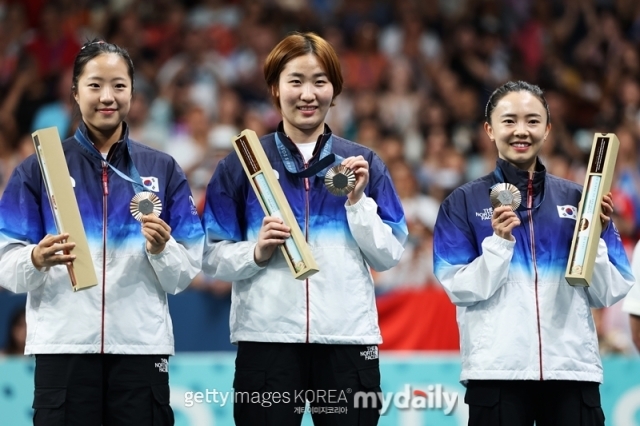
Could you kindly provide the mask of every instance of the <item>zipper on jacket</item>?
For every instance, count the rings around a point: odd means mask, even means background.
[[[105,302],[106,280],[106,255],[107,233],[107,204],[109,191],[108,184],[107,164],[103,161],[102,166],[102,176],[103,198],[103,236],[102,281],[102,307],[101,330],[101,354],[104,354],[104,342],[105,320]]]
[[[542,345],[541,330],[540,313],[538,291],[538,276],[536,260],[533,220],[533,210],[529,210],[530,245],[533,263],[534,273],[534,277],[536,310],[539,350],[539,360],[540,380],[543,380],[542,357]],[[531,173],[529,177],[528,183],[527,196],[529,209],[531,209],[533,205],[533,174]]]
[[[305,176],[304,180],[305,192],[305,241],[309,242],[308,241],[309,221],[309,197],[310,185],[309,178]],[[305,278],[306,296],[306,343],[309,343],[310,326],[309,289],[309,279]],[[304,168],[307,169],[308,168],[308,164],[305,160],[304,164]]]

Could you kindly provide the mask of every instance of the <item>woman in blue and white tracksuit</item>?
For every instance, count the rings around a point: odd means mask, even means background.
[[[276,132],[262,137],[260,141],[319,267],[319,272],[302,281],[294,279],[279,247],[289,235],[289,228],[277,218],[265,215],[235,152],[220,162],[208,187],[203,222],[206,236],[203,271],[217,278],[233,282],[231,317],[231,341],[238,344],[234,385],[236,392],[234,415],[237,425],[299,425],[307,399],[317,414],[318,424],[377,425],[378,408],[354,409],[353,394],[358,390],[379,391],[380,381],[377,346],[381,340],[370,268],[386,271],[399,261],[407,234],[403,211],[387,170],[380,158],[368,148],[334,135],[324,121],[329,108],[343,87],[339,61],[332,47],[320,37],[310,33],[290,35],[274,48],[265,63],[265,78],[283,119]],[[332,155],[344,158],[341,163],[355,171],[356,187],[346,196],[333,196],[324,185],[324,170],[315,170],[310,176],[302,177],[299,172],[314,169],[319,161]],[[247,392],[259,395],[284,394],[278,403],[241,399]],[[333,396],[320,400],[329,390]]]
[[[495,90],[487,104],[485,129],[498,148],[499,160],[493,173],[459,187],[442,203],[434,231],[434,271],[457,309],[461,343],[462,369],[461,379],[467,386],[465,401],[470,407],[470,425],[484,425],[539,426],[555,425],[572,426],[603,425],[604,417],[600,404],[599,385],[604,378],[591,308],[609,306],[623,298],[634,283],[631,270],[617,230],[610,219],[614,207],[610,195],[603,197],[601,218],[604,224],[598,247],[591,285],[587,287],[571,287],[564,278],[582,189],[580,185],[548,174],[537,155],[550,130],[548,106],[539,87],[523,82],[510,82]],[[509,183],[516,186],[522,197],[522,205],[514,212],[509,205],[493,208],[489,196],[491,187],[499,183]]]
[[[169,403],[168,359],[174,352],[174,338],[166,294],[175,294],[186,288],[200,269],[204,234],[184,174],[170,156],[130,140],[125,121],[133,90],[133,65],[127,51],[99,40],[84,44],[75,61],[72,91],[82,115],[82,122],[74,137],[65,140],[62,145],[98,280],[97,285],[74,293],[66,265],[74,260],[74,244],[66,241],[67,235],[58,233],[38,160],[34,154],[16,168],[0,201],[0,284],[16,293],[27,293],[26,314],[27,326],[26,355],[36,355],[34,409],[34,425],[168,425],[175,423]],[[159,198],[163,206],[159,217],[147,214],[140,223],[132,215],[129,204],[136,193]]]

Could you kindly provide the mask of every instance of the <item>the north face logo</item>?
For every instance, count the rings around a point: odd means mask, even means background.
[[[487,220],[491,220],[493,213],[493,209],[491,208],[486,208],[481,212],[477,212],[475,213],[476,217],[480,217],[482,221]]]
[[[379,357],[378,347],[376,346],[368,346],[366,351],[361,351],[359,355],[365,358],[365,360],[371,360],[378,359]]]
[[[162,373],[168,373],[168,359],[162,358],[161,357],[161,362],[157,363],[155,363],[155,368],[158,368],[159,372]]]

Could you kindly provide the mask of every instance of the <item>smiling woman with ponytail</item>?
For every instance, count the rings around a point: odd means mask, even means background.
[[[130,140],[126,119],[133,94],[134,68],[128,53],[119,46],[100,40],[85,43],[75,60],[70,88],[81,115],[81,122],[74,136],[63,141],[63,148],[99,281],[97,286],[73,293],[66,265],[74,262],[74,244],[67,241],[68,234],[58,234],[37,159],[32,155],[15,170],[0,202],[0,282],[14,293],[26,292],[27,336],[25,354],[35,356],[34,425],[99,426],[173,425],[174,419],[169,403],[168,359],[174,352],[174,340],[166,293],[175,294],[186,288],[200,269],[203,241],[203,233],[184,174],[170,156]],[[154,200],[155,210],[132,215],[132,200],[139,197]]]

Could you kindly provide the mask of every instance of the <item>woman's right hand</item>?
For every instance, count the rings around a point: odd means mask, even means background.
[[[272,216],[266,216],[263,220],[261,228],[259,232],[257,243],[254,250],[254,259],[257,265],[262,265],[265,263],[271,258],[277,247],[284,244],[286,238],[290,238],[290,228],[284,224],[280,218]]]
[[[64,242],[68,239],[69,234],[65,233],[63,234],[53,235],[47,234],[36,246],[32,251],[31,258],[33,265],[38,269],[48,268],[52,266],[63,264],[69,265],[75,260],[76,256],[70,253],[76,245],[72,242]]]
[[[493,210],[493,215],[491,223],[495,234],[502,238],[513,242],[515,239],[512,234],[512,230],[521,223],[519,218],[516,213],[512,210],[510,206],[501,206]]]

